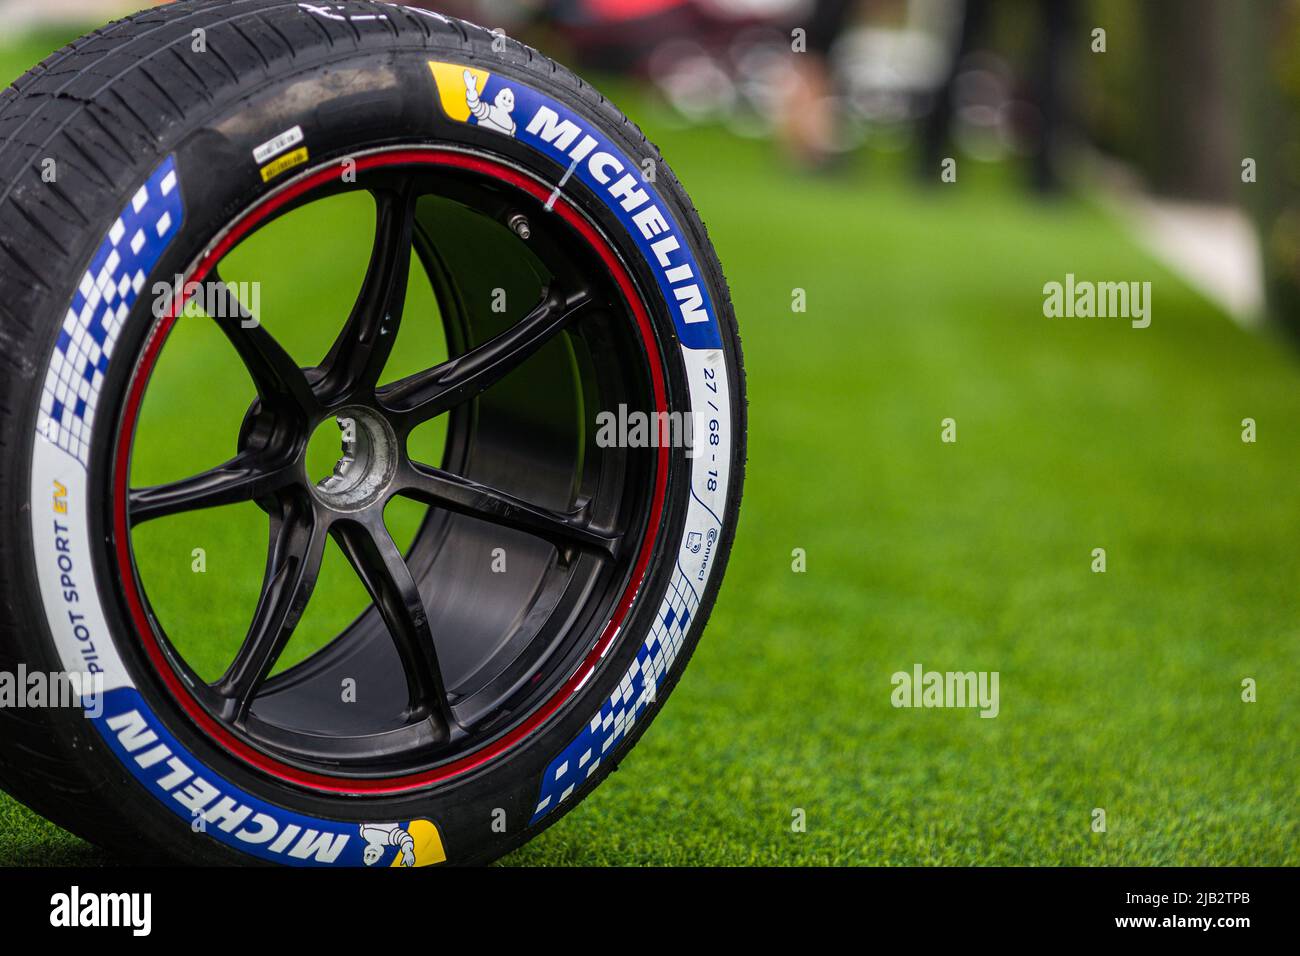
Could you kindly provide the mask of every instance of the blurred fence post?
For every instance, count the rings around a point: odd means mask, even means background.
[[[1241,155],[1237,159],[1236,179],[1240,182],[1240,197],[1259,228],[1269,314],[1295,335],[1300,336],[1300,5],[1293,0],[1260,0],[1233,22],[1235,74],[1240,77],[1240,114],[1243,118]],[[1255,183],[1241,182],[1241,163],[1248,158],[1255,161]]]
[[[1140,162],[1148,182],[1159,193],[1191,199],[1226,202],[1236,199],[1235,183],[1224,173],[1235,165],[1232,157],[1237,136],[1228,80],[1229,43],[1226,29],[1233,14],[1222,0],[1146,0],[1141,5],[1147,65],[1143,93],[1146,121],[1142,127]]]

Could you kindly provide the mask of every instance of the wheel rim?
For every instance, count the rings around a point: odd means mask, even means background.
[[[211,281],[232,305],[221,325],[258,388],[239,433],[236,455],[210,472],[164,486],[130,488],[129,460],[140,399],[180,304],[155,329],[136,370],[117,440],[115,532],[127,603],[162,683],[202,729],[257,768],[307,786],[350,791],[391,791],[436,782],[492,759],[541,724],[587,679],[617,631],[645,572],[662,508],[666,479],[667,449],[597,449],[577,421],[578,455],[568,476],[519,431],[510,401],[488,403],[492,391],[541,361],[546,344],[563,339],[574,353],[578,394],[608,409],[618,400],[653,411],[665,411],[663,372],[644,306],[612,248],[572,206],[518,170],[462,151],[389,150],[360,157],[356,185],[377,198],[376,235],[366,279],[334,345],[318,365],[301,369],[261,326],[254,325],[220,278],[220,260],[252,231],[309,201],[341,191],[335,169],[305,175],[238,219],[190,274],[189,282]],[[143,522],[234,500],[258,502],[272,530],[262,593],[240,651],[217,682],[198,681],[155,620],[134,563],[129,532]],[[445,202],[497,224],[499,234],[534,251],[548,271],[537,302],[521,317],[490,335],[464,300],[471,282],[446,263]],[[502,531],[535,542],[523,555],[524,567],[546,573],[522,610],[528,622],[477,659],[464,648],[485,642],[481,633],[438,634],[438,600],[454,602],[487,579],[449,562],[473,535]],[[331,542],[342,551],[372,597],[372,607],[317,655],[268,678],[310,596],[321,553]],[[449,361],[394,382],[381,379],[401,319],[412,248],[436,288],[455,353]],[[374,712],[327,715],[313,699],[382,644],[383,637],[406,685],[400,708],[379,720]],[[334,474],[317,484],[306,477],[303,461],[308,436],[332,418],[345,428],[344,451]],[[395,495],[410,497],[431,509],[405,558],[386,529],[382,508]],[[440,466],[412,459],[405,440],[421,421],[451,415],[446,456]],[[528,470],[538,495],[517,494],[477,479],[510,467]]]

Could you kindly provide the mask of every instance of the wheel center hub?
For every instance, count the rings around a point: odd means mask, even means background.
[[[329,476],[312,486],[313,494],[326,506],[337,511],[354,512],[362,510],[384,500],[397,468],[397,441],[394,431],[386,420],[368,408],[357,406],[340,409],[334,416],[341,435],[342,453]],[[320,425],[320,429],[330,429],[336,426],[327,420]]]

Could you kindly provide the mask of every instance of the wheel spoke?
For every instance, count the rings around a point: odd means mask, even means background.
[[[379,611],[393,639],[407,678],[411,712],[434,715],[443,723],[448,734],[455,721],[447,698],[425,607],[411,572],[379,516],[364,521],[339,520],[331,527],[331,533],[362,581]]]
[[[329,329],[314,354],[301,355],[271,314],[265,328],[233,254],[203,275],[205,311],[234,349],[257,391],[239,398],[243,416],[220,464],[176,481],[119,489],[128,539],[164,525],[132,530],[161,518],[252,501],[269,519],[260,594],[242,608],[219,673],[207,672],[157,619],[140,621],[163,652],[166,681],[201,723],[248,757],[247,748],[303,771],[363,782],[444,767],[538,721],[534,710],[574,679],[574,661],[623,602],[644,532],[645,494],[654,489],[653,456],[605,454],[583,444],[582,420],[568,406],[623,400],[640,408],[650,387],[643,344],[613,279],[564,225],[545,224],[530,196],[491,176],[412,174],[408,157],[388,157],[351,186],[325,182],[273,211],[279,216],[336,193],[365,193],[375,208],[354,220],[347,240],[362,259],[348,292],[318,324]],[[451,350],[446,362],[398,362],[394,354],[414,269],[417,286],[429,282]],[[326,551],[336,544],[368,595],[361,617],[317,635],[317,616],[308,614],[317,586],[324,601],[332,583],[321,575]],[[396,495],[433,509],[407,549],[384,525],[384,507]],[[446,460],[411,461],[413,429],[449,414]],[[327,713],[332,686],[347,673],[375,684],[359,709]],[[471,552],[475,542],[510,547],[511,576],[495,576]],[[514,277],[525,284],[502,315],[492,315],[488,294]],[[335,436],[333,420],[344,428],[332,475],[316,460]],[[233,242],[270,219],[249,216],[225,228]],[[144,592],[126,550],[119,549],[128,583]],[[426,322],[412,296],[411,322]],[[210,460],[176,470],[177,475],[213,464]],[[467,588],[470,603],[451,599]]]
[[[404,486],[399,493],[421,502],[541,537],[561,548],[578,547],[608,557],[616,557],[619,538],[602,533],[591,527],[582,511],[563,514],[525,502],[506,493],[436,468],[412,462]]]
[[[283,486],[290,476],[288,468],[269,467],[253,452],[243,452],[226,462],[202,473],[179,481],[130,491],[128,515],[132,526],[169,515],[254,500]]]
[[[257,694],[288,642],[311,596],[320,568],[325,538],[324,528],[314,514],[311,504],[296,496],[282,497],[279,512],[272,515],[269,553],[262,592],[245,640],[225,675],[213,687],[226,700],[224,717],[239,722],[244,719]]]
[[[454,359],[386,386],[377,393],[380,403],[412,425],[435,417],[466,401],[495,384],[573,322],[592,301],[585,293],[567,298],[554,289],[546,291],[541,302],[515,325],[483,344]]]
[[[408,185],[399,189],[374,192],[377,207],[376,232],[370,261],[362,288],[347,322],[322,363],[324,374],[318,385],[318,392],[329,400],[347,395],[358,388],[373,388],[377,383],[390,354],[400,326],[407,289],[412,252],[416,196],[413,187]]]
[[[213,281],[220,295],[224,296],[226,304],[213,319],[236,350],[253,380],[263,403],[269,405],[288,404],[304,410],[314,407],[315,399],[304,372],[283,348],[244,306],[232,289],[214,272]]]

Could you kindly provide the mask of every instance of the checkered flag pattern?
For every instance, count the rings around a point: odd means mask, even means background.
[[[44,386],[37,429],[43,437],[87,466],[91,431],[102,383],[124,320],[139,297],[147,279],[183,223],[183,206],[173,157],[168,157],[133,196],[102,242],[78,286],[59,335]]]
[[[630,732],[636,720],[650,703],[680,650],[690,622],[699,607],[699,596],[679,564],[649,635],[615,691],[588,725],[546,769],[535,811],[530,823],[536,822],[566,799],[594,772],[611,749]]]

